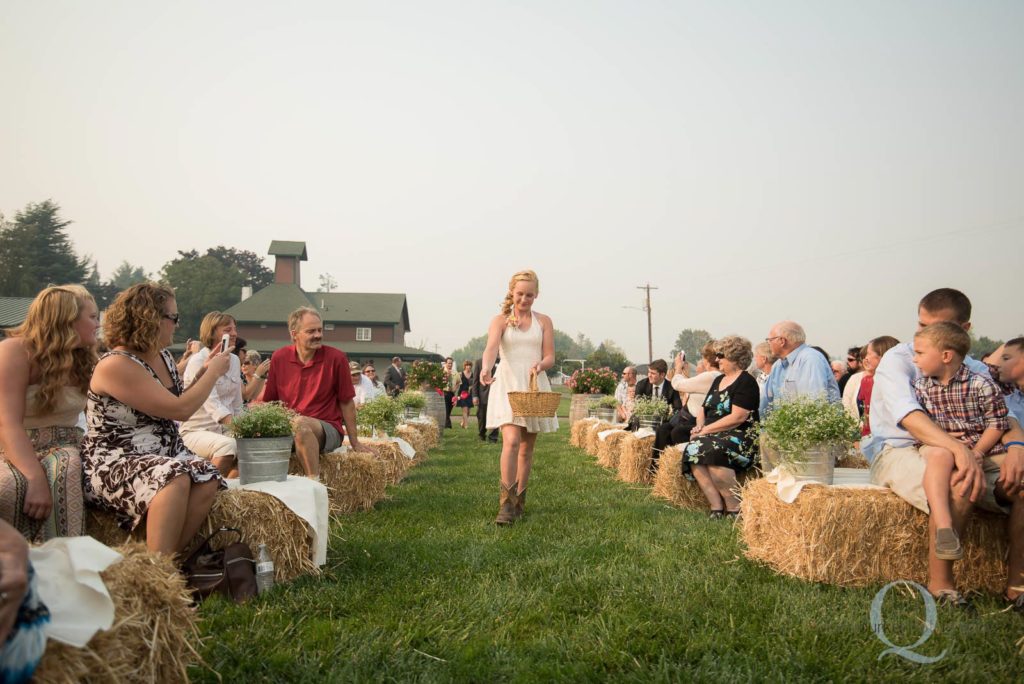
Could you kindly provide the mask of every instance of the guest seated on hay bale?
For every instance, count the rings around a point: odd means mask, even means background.
[[[225,486],[216,467],[187,450],[174,421],[188,420],[206,400],[216,382],[230,367],[230,352],[219,352],[208,357],[203,374],[186,392],[172,358],[166,349],[171,343],[179,319],[174,293],[168,286],[141,282],[121,292],[105,313],[104,337],[111,350],[100,359],[90,382],[87,409],[88,431],[82,446],[85,503],[116,513],[125,529],[133,530],[144,520],[148,550],[172,555],[183,550],[206,519],[218,488]]]
[[[929,509],[923,485],[925,461],[915,443],[948,449],[952,454],[956,471],[951,480],[950,508],[953,528],[961,536],[975,504],[986,510],[1009,515],[1008,534],[1008,576],[1006,597],[1018,611],[1024,612],[1021,587],[1024,583],[1024,435],[1017,420],[1010,420],[1010,429],[1002,439],[1008,453],[978,460],[967,445],[946,433],[926,414],[916,396],[912,383],[922,375],[913,362],[913,345],[906,343],[896,346],[883,356],[876,371],[871,400],[871,436],[862,442],[862,451],[871,463],[871,482],[887,487],[914,507],[926,513]],[[967,332],[970,328],[971,302],[963,293],[948,287],[929,292],[918,305],[918,326],[923,327],[943,321],[955,322]],[[971,605],[955,588],[952,560],[938,558],[935,548],[935,519],[929,518],[928,590],[944,604],[968,609]],[[967,356],[963,363],[973,372],[987,376],[987,366]]]
[[[355,451],[373,453],[369,447],[360,444],[356,427],[355,391],[347,355],[340,350],[322,345],[323,323],[318,311],[309,307],[301,307],[290,314],[287,324],[294,344],[279,349],[272,355],[270,374],[263,395],[263,401],[280,401],[299,415],[294,424],[295,454],[308,477],[318,478],[320,471],[320,453],[330,453],[342,445],[344,431]]]
[[[702,358],[696,368],[696,375],[689,377],[685,354],[681,351],[676,357],[674,363],[674,372],[671,382],[673,388],[682,395],[686,396],[685,405],[671,416],[669,420],[658,428],[653,449],[652,464],[657,464],[663,450],[669,446],[688,442],[693,428],[696,424],[696,416],[715,378],[721,375],[715,351],[715,341],[709,341],[701,351]]]
[[[1003,396],[1010,414],[1020,425],[1024,425],[1024,369],[1024,337],[1017,337],[1008,341],[997,350],[998,355],[990,361],[994,367],[993,379],[1010,390]]]
[[[635,387],[634,398],[645,397],[660,399],[669,404],[673,412],[680,410],[682,406],[682,400],[679,394],[666,379],[668,368],[667,362],[662,359],[656,359],[648,365],[647,377],[638,381]],[[636,418],[632,418],[629,429],[636,430],[639,425]]]
[[[43,657],[47,639],[43,629],[49,621],[49,611],[39,598],[33,570],[29,560],[27,540],[16,529],[0,519],[0,595],[3,599],[0,603],[0,682],[14,682],[29,681]]]
[[[709,503],[711,519],[716,519],[724,516],[735,518],[739,512],[739,501],[734,492],[738,487],[736,474],[747,470],[755,464],[757,449],[749,430],[758,420],[759,392],[756,380],[745,370],[750,365],[753,354],[750,341],[738,336],[726,336],[715,343],[715,355],[722,374],[715,378],[696,417],[697,421],[684,452],[684,463],[688,463],[693,475]]]
[[[617,421],[622,422],[627,422],[631,419],[633,401],[635,398],[635,392],[637,380],[636,370],[634,366],[626,366],[622,372],[622,378],[616,388],[614,394],[617,404],[615,413]]]
[[[760,413],[765,414],[780,400],[802,396],[824,396],[830,402],[840,402],[838,385],[830,367],[827,354],[806,344],[806,334],[800,325],[792,321],[782,321],[772,327],[765,341],[769,343],[771,354],[779,359],[774,363],[760,399]]]
[[[867,437],[870,433],[870,404],[874,382],[874,374],[883,355],[900,342],[896,338],[889,336],[881,336],[871,340],[864,348],[862,365],[863,371],[860,377],[855,376],[847,384],[847,389],[853,393],[853,411],[851,415],[861,421],[861,437]],[[844,407],[847,403],[847,399],[844,394]]]
[[[229,370],[217,379],[206,400],[180,428],[181,435],[186,447],[195,454],[213,463],[224,477],[237,477],[236,442],[228,433],[233,418],[242,411],[244,406],[240,364],[238,357],[232,351],[237,339],[236,320],[231,316],[218,311],[207,313],[200,324],[200,341],[203,348],[190,358],[185,370],[183,381],[187,390],[203,374],[208,359],[219,350],[223,335],[229,335]],[[252,383],[262,385],[266,378],[254,373]]]
[[[270,366],[270,358],[264,360],[259,352],[255,350],[247,350],[244,355],[239,355],[241,369],[244,382],[242,391],[243,401],[247,403],[258,400],[264,389]]]
[[[914,385],[917,398],[926,413],[938,426],[970,447],[977,460],[1006,451],[1000,440],[1009,428],[1006,406],[1001,391],[990,378],[970,372],[962,362],[972,346],[970,337],[958,324],[950,322],[938,322],[919,330],[914,339],[914,362],[921,372]],[[953,473],[953,453],[942,447],[919,445],[921,456],[925,459],[924,488],[936,530],[935,555],[942,560],[959,560],[964,555],[959,537],[953,528],[949,505],[950,490],[949,483]]]
[[[357,407],[361,406],[367,402],[386,393],[382,386],[378,392],[371,379],[365,375],[360,364],[354,361],[349,362],[350,374],[355,392],[355,403]]]
[[[76,425],[86,403],[85,393],[96,361],[96,336],[99,325],[98,309],[92,296],[80,285],[46,288],[31,303],[24,324],[9,332],[10,337],[0,343],[0,518],[9,522],[30,541],[41,542],[57,536],[77,536],[84,533],[82,493],[82,468],[79,449],[82,434]]]
[[[763,341],[754,346],[754,365],[759,372],[756,376],[759,388],[762,393],[767,382],[772,366],[776,359],[772,354],[768,343]]]
[[[840,395],[844,394],[846,385],[853,376],[863,371],[862,362],[863,355],[862,352],[862,347],[852,347],[848,349],[846,360],[846,371],[838,380],[838,386],[840,391]]]

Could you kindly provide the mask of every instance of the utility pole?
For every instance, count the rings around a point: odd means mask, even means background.
[[[651,307],[650,291],[658,288],[647,283],[643,286],[637,286],[637,289],[645,290],[645,296],[643,309],[647,314],[648,339],[649,359],[649,363],[653,362],[652,324]]]

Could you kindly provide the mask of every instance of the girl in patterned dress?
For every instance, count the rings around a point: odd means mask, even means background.
[[[483,355],[480,384],[491,385],[486,420],[488,429],[501,428],[502,436],[500,509],[495,523],[501,525],[511,524],[522,517],[537,433],[558,431],[558,418],[514,417],[507,392],[529,390],[530,375],[536,374],[539,391],[551,391],[545,371],[554,365],[553,323],[549,316],[531,310],[539,291],[539,280],[532,270],[517,272],[512,278],[500,314],[493,318],[489,327],[487,346]],[[493,368],[500,350],[501,363],[497,369],[496,377],[492,377],[489,369]]]
[[[165,286],[141,282],[120,293],[107,311],[104,321],[104,338],[112,350],[100,359],[89,386],[87,416],[88,430],[82,449],[86,504],[116,512],[124,528],[131,530],[145,520],[146,545],[151,551],[172,554],[182,551],[202,525],[212,505],[217,489],[225,486],[216,467],[187,450],[174,421],[185,421],[204,403],[218,378],[229,370],[231,349],[210,355],[201,374],[185,392],[174,361],[165,348],[170,345],[179,320],[173,290]]]
[[[79,450],[82,434],[77,424],[86,403],[85,393],[96,361],[96,340],[99,323],[98,309],[92,296],[81,285],[47,287],[33,300],[23,325],[9,332],[9,338],[0,343],[0,517],[10,523],[30,541],[43,542],[54,537],[84,535],[82,468]]]

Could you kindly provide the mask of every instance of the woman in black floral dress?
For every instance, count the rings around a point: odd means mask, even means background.
[[[184,392],[174,361],[165,348],[170,345],[179,318],[173,290],[165,286],[142,282],[123,291],[109,308],[104,319],[104,338],[112,350],[100,359],[90,383],[87,412],[88,432],[82,447],[85,503],[117,513],[125,529],[133,529],[145,519],[147,548],[172,555],[183,550],[205,520],[218,488],[225,486],[216,467],[192,454],[183,444],[174,421],[185,421],[204,403],[217,379],[228,371],[230,350],[211,356],[201,376]]]
[[[722,375],[715,378],[698,413],[696,427],[691,431],[690,440],[684,451],[684,467],[688,465],[709,503],[712,518],[734,517],[738,514],[739,502],[734,492],[738,485],[736,475],[754,465],[756,458],[756,447],[749,430],[758,419],[759,389],[756,380],[745,370],[750,364],[753,356],[750,341],[738,336],[727,336],[715,342],[715,353]]]

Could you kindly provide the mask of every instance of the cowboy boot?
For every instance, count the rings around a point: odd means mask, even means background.
[[[500,525],[507,525],[512,523],[516,520],[515,511],[515,507],[518,497],[515,493],[518,487],[518,482],[506,487],[502,482],[500,496],[500,506],[498,514],[495,520],[495,524]]]
[[[526,490],[524,489],[518,493],[516,501],[514,503],[514,519],[517,520],[523,517],[526,498]]]

